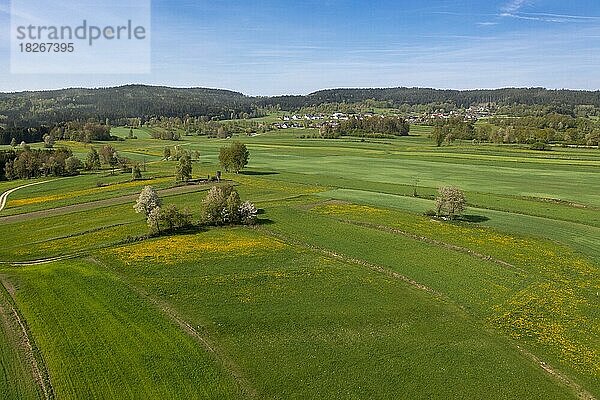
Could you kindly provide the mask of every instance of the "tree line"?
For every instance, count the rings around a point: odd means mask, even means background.
[[[338,129],[341,135],[348,136],[368,136],[376,134],[399,136],[408,136],[410,129],[410,125],[405,119],[398,117],[377,116],[369,117],[359,117],[355,116],[341,122]]]
[[[21,149],[4,151],[0,152],[0,180],[31,179],[46,176],[66,176],[77,175],[83,167],[82,163],[78,158],[73,155],[71,150],[64,148],[45,150],[30,149],[28,145],[24,145]]]
[[[472,140],[482,142],[514,144],[544,144],[557,143],[596,146],[600,145],[600,124],[587,118],[576,118],[560,114],[550,114],[543,116],[535,117],[531,116],[519,118],[513,118],[499,117],[491,118],[482,123],[476,124],[472,121],[466,121],[461,118],[438,119],[434,121],[434,129],[431,136],[437,146],[441,146],[444,142],[449,143],[455,140]]]

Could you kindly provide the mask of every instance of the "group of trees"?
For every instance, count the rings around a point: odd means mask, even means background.
[[[238,224],[251,225],[256,223],[258,211],[250,201],[241,202],[238,192],[233,186],[213,186],[201,204],[201,216],[200,225],[213,226],[233,225]],[[188,228],[194,225],[191,211],[187,208],[181,210],[174,205],[162,206],[162,201],[155,189],[147,185],[140,194],[134,206],[136,212],[144,215],[151,234],[159,234],[165,232]]]
[[[155,139],[179,141],[182,135],[189,136],[195,135],[212,137],[217,138],[227,138],[236,135],[245,135],[265,132],[271,129],[269,125],[259,122],[243,119],[220,121],[215,117],[211,119],[205,116],[199,117],[186,116],[182,118],[178,117],[155,117],[151,118],[146,122],[145,126],[152,128],[149,133]],[[249,118],[250,116],[244,114],[243,118]]]
[[[88,171],[96,171],[101,169],[103,164],[111,169],[111,174],[114,174],[116,168],[120,169],[122,173],[132,173],[132,179],[137,180],[142,178],[142,173],[140,164],[125,157],[120,156],[117,150],[112,145],[105,145],[100,148],[100,152],[93,147],[91,147],[83,164],[84,169]]]
[[[140,127],[154,117],[179,118],[184,121],[188,118],[202,118],[204,123],[211,120],[245,119],[263,116],[274,110],[306,110],[344,112],[366,110],[381,106],[397,108],[425,105],[447,104],[457,108],[466,108],[480,103],[494,104],[501,113],[528,115],[542,111],[543,113],[554,112],[576,116],[598,115],[600,111],[600,91],[550,90],[539,88],[510,88],[494,90],[440,90],[425,88],[351,89],[338,89],[318,91],[305,96],[253,97],[230,91],[199,88],[176,88],[129,85],[119,87],[95,89],[69,89],[50,91],[11,93],[0,93],[0,123],[12,126],[27,128],[45,125],[52,126],[68,121],[103,121],[107,118],[111,124]],[[190,132],[198,132],[199,128],[189,121]]]
[[[598,146],[600,141],[600,124],[586,118],[576,118],[560,114],[550,114],[545,116],[535,117],[531,116],[519,118],[496,117],[488,119],[484,123],[476,124],[472,121],[466,121],[459,117],[446,119],[439,119],[434,122],[434,129],[431,137],[439,147],[445,142],[450,143],[455,140],[472,140],[480,142],[501,143],[510,144],[514,143],[531,145],[555,143],[572,144]]]
[[[62,122],[58,124],[51,130],[50,135],[56,140],[65,140],[76,141],[86,143],[90,143],[93,141],[106,141],[115,140],[116,138],[110,135],[111,127],[107,122],[103,123],[92,121],[83,122],[79,121],[71,121],[69,122]]]
[[[478,127],[477,136],[491,142],[500,143],[531,143],[539,142],[548,143],[557,142],[569,144],[592,145],[598,145],[600,134],[600,124],[587,118],[552,113],[541,116],[528,116],[520,118],[507,118],[495,117],[488,120],[489,124]]]
[[[162,229],[172,231],[178,229],[186,228],[192,225],[192,215],[189,209],[180,210],[174,205],[170,205],[162,208],[162,201],[155,189],[150,186],[146,186],[140,194],[134,206],[134,210],[138,213],[143,214],[145,217],[151,234],[160,234]]]
[[[29,127],[25,128],[21,127],[10,127],[4,128],[0,127],[0,145],[6,145],[11,144],[14,148],[19,143],[23,142],[30,143],[41,142],[44,136],[50,133],[50,128],[46,126],[36,126],[34,127]]]
[[[75,175],[79,173],[83,166],[82,162],[72,154],[71,150],[63,148],[52,150],[39,150],[31,149],[26,144],[21,149],[0,152],[0,179],[12,180],[19,179],[28,179],[46,176],[66,176]]]
[[[249,158],[249,152],[246,146],[241,143],[236,141],[227,147],[221,147],[219,155],[219,161],[222,168],[227,172],[233,172],[238,173],[248,164]]]
[[[5,151],[0,151],[0,180],[30,179],[45,176],[70,176],[79,174],[81,170],[93,171],[100,170],[103,165],[111,169],[111,174],[118,168],[124,173],[131,173],[134,180],[142,179],[142,171],[139,164],[119,155],[117,151],[110,145],[103,145],[99,151],[91,147],[84,161],[73,155],[71,150],[63,147],[55,149],[31,149],[29,145],[23,144],[16,149]]]
[[[376,134],[399,136],[408,136],[410,129],[410,125],[406,120],[400,117],[383,116],[361,117],[356,116],[348,118],[350,119],[341,122],[338,129],[341,135],[350,136],[368,136]]]
[[[141,119],[143,123],[153,116],[178,117],[191,116],[206,116],[210,118],[226,119],[257,115],[260,108],[253,99],[236,92],[221,90],[198,88],[173,88],[138,85],[129,85],[120,87],[93,89],[68,89],[49,91],[10,93],[0,93],[0,124],[4,118],[7,125],[29,127],[41,125],[51,126],[67,121],[86,121],[91,119],[101,121],[107,118],[111,123],[116,125],[133,117]]]
[[[242,203],[239,195],[234,186],[213,186],[202,203],[202,222],[207,225],[217,226],[237,224],[250,225],[256,223],[257,213],[257,209],[251,202],[247,201]]]
[[[444,142],[450,143],[456,139],[472,140],[475,130],[473,122],[469,121],[465,121],[461,118],[451,118],[447,119],[439,119],[435,120],[433,133],[430,135],[439,148]]]

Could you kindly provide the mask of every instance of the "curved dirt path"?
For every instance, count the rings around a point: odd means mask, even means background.
[[[126,195],[88,202],[54,208],[45,210],[33,211],[28,213],[5,216],[0,218],[0,223],[11,223],[24,221],[32,219],[41,218],[67,214],[115,205],[122,204],[135,200],[139,197],[139,193]],[[189,185],[185,186],[180,186],[167,189],[159,190],[158,193],[165,196],[188,193],[199,191],[208,190],[211,185]],[[7,193],[6,191],[3,195]]]
[[[56,180],[58,179],[54,179],[52,180],[37,182],[28,184],[17,187],[4,192],[4,193],[0,194],[0,211],[1,211],[5,208],[7,201],[9,195],[16,191],[24,188],[33,186],[48,183]]]

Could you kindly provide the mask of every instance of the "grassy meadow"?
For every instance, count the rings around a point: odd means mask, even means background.
[[[10,195],[5,209],[0,212],[0,282],[0,390],[6,398],[107,399],[111,398],[408,399],[595,399],[600,397],[600,154],[599,150],[558,148],[550,152],[537,152],[513,146],[458,144],[437,148],[427,139],[428,129],[418,128],[409,137],[394,139],[303,140],[304,130],[289,130],[239,138],[250,150],[250,165],[242,174],[225,174],[243,198],[253,201],[262,211],[255,227],[204,228],[148,239],[145,219],[134,212],[132,197],[148,184],[162,190],[174,187],[175,161],[162,161],[163,147],[176,145],[201,154],[194,162],[194,178],[203,178],[218,171],[218,151],[232,140],[185,136],[177,143],[152,139],[146,128],[133,130],[137,138],[110,143],[124,156],[146,164],[143,181],[131,181],[130,175],[103,170],[23,188]],[[435,190],[441,185],[456,185],[465,191],[468,203],[465,219],[457,222],[439,221],[423,214],[434,207]],[[190,208],[195,219],[200,218],[201,203],[211,185],[198,185],[195,190],[164,192],[163,203]],[[58,142],[83,158],[92,144]],[[0,182],[0,193],[30,182]],[[127,138],[128,128],[113,128],[113,134]]]

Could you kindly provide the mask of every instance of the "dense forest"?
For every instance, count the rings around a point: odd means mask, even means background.
[[[253,108],[249,98],[239,93],[223,90],[196,88],[183,89],[137,85],[110,88],[92,89],[69,89],[49,91],[9,93],[0,94],[0,123],[8,126],[31,127],[61,123],[66,121],[87,120],[103,121],[108,120],[113,123],[121,119],[132,117],[149,118],[153,116],[175,117],[188,115],[216,117],[222,119],[237,117],[246,113],[251,116]]]
[[[463,108],[482,103],[494,103],[500,106],[516,105],[535,106],[551,106],[554,111],[572,113],[577,105],[590,105],[600,109],[600,91],[552,90],[541,88],[509,88],[489,90],[444,90],[424,88],[402,88],[374,89],[335,89],[318,91],[305,96],[282,96],[262,99],[261,103],[265,105],[280,105],[282,109],[297,109],[302,107],[313,106],[329,103],[358,103],[368,100],[388,102],[391,107],[399,107],[403,105],[415,105],[437,103],[449,103]]]

